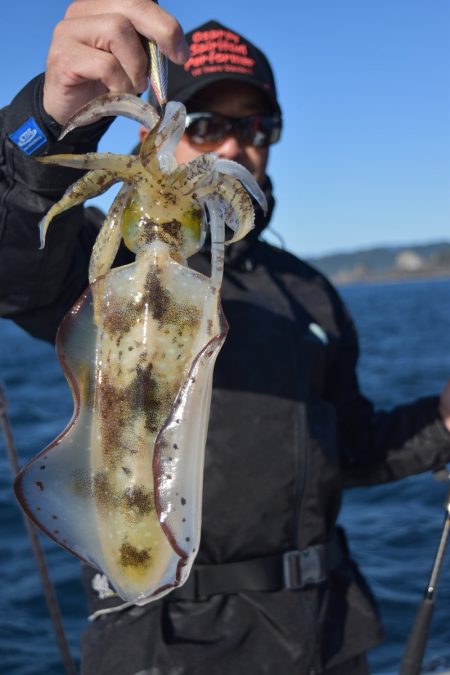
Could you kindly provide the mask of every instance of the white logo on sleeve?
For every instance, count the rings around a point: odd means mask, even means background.
[[[327,334],[322,327],[317,324],[313,322],[311,323],[310,323],[308,327],[311,333],[316,337],[325,345],[327,345],[329,341]]]

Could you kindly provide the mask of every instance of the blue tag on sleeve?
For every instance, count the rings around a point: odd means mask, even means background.
[[[31,155],[40,147],[47,142],[46,136],[33,117],[29,117],[18,129],[9,135],[9,137],[16,146],[27,155]]]

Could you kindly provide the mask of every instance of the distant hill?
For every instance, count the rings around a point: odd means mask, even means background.
[[[367,281],[405,279],[422,277],[445,276],[450,276],[450,242],[443,241],[421,245],[416,245],[385,247],[379,247],[339,253],[309,259],[309,262],[337,283],[349,283],[355,281]]]

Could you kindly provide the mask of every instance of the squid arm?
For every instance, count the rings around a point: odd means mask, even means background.
[[[242,185],[236,179],[235,180],[223,174],[217,188],[218,193],[224,209],[224,221],[234,232],[232,238],[226,241],[227,245],[233,243],[246,236],[254,226],[254,212],[250,197]]]
[[[264,212],[267,213],[267,200],[264,193],[256,181],[246,168],[234,161],[225,159],[218,159],[215,167],[218,172],[225,174],[238,179],[246,189],[260,205]]]
[[[64,127],[59,138],[60,141],[64,136],[77,127],[91,124],[106,116],[115,116],[120,115],[136,121],[140,123],[147,128],[151,129],[156,125],[159,120],[159,116],[154,107],[134,95],[128,94],[122,94],[106,93],[90,102],[77,111],[68,121]]]
[[[101,157],[101,166],[105,167],[105,159],[112,168],[97,168],[97,161],[91,154],[78,156],[68,155],[56,155],[39,158],[40,163],[53,164],[60,164],[77,168],[88,168],[93,165],[95,167],[89,171],[71,186],[66,191],[62,198],[52,207],[41,221],[39,225],[40,232],[41,248],[45,245],[46,233],[51,222],[56,216],[70,208],[82,203],[87,199],[101,194],[107,191],[111,186],[120,181],[129,180],[129,175],[133,165],[133,159],[126,155],[115,155],[109,153]]]
[[[89,267],[89,283],[93,283],[97,278],[107,273],[112,266],[116,255],[119,248],[122,237],[121,225],[123,213],[133,187],[126,184],[120,190],[113,203],[97,236],[91,255]]]

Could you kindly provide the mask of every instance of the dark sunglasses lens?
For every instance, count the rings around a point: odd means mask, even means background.
[[[191,120],[186,130],[186,132],[191,141],[197,144],[220,141],[225,136],[229,130],[229,126],[226,119],[215,115],[206,115],[204,116],[200,116]]]
[[[243,134],[252,145],[256,147],[263,147],[269,145],[278,141],[281,134],[281,121],[279,118],[267,116],[255,116],[242,119],[242,130]]]
[[[195,113],[188,116],[186,133],[192,143],[199,145],[204,145],[210,143],[219,143],[230,133],[235,132],[247,143],[257,147],[263,147],[279,141],[281,133],[281,119],[276,116],[250,116],[242,118],[228,118],[220,115]]]

